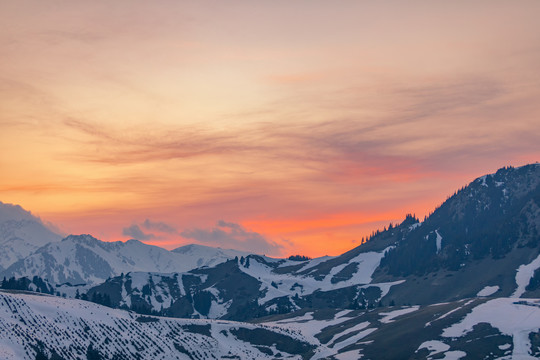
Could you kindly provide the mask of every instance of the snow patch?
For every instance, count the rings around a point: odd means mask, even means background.
[[[333,349],[339,351],[339,350],[351,345],[355,344],[360,340],[377,330],[377,328],[368,328],[360,332],[333,346]]]
[[[395,285],[398,285],[405,282],[407,280],[399,280],[397,281],[385,283],[377,283],[364,285],[359,288],[363,289],[371,287],[377,287],[380,289],[381,293],[380,297],[376,300],[378,301],[385,297],[388,293],[391,287]]]
[[[445,318],[451,314],[457,311],[461,310],[461,308],[466,306],[473,302],[474,300],[475,299],[467,301],[464,305],[463,305],[452,310],[451,310],[444,314],[440,316],[436,319],[427,323],[426,323],[425,327],[430,326],[434,322]],[[434,306],[450,304],[448,303],[438,303],[440,304],[435,304],[429,306]]]
[[[431,341],[426,341],[421,344],[416,352],[417,352],[422,349],[425,348],[430,352],[428,356],[431,356],[439,353],[444,352],[450,349],[450,346],[440,341],[434,340],[429,340]]]
[[[436,251],[437,255],[441,250],[442,246],[442,237],[439,233],[438,230],[435,230],[436,236],[436,246],[437,250]]]
[[[350,350],[352,351],[348,351],[338,354],[334,355],[334,359],[335,358],[338,360],[355,360],[360,359],[364,356],[363,355],[360,350]]]
[[[302,272],[306,270],[314,267],[318,265],[334,258],[336,257],[334,256],[324,256],[322,257],[316,258],[308,261],[298,272]],[[291,265],[298,262],[293,262],[294,263],[289,263],[286,265]],[[284,266],[279,266],[282,267]]]
[[[422,222],[418,222],[409,226],[409,231],[411,231],[418,227],[422,225]]]
[[[369,326],[370,324],[369,322],[365,321],[345,330],[346,331],[344,331],[333,336],[329,343],[335,345],[336,340],[341,337],[348,334],[358,331],[362,330]]]
[[[499,290],[499,286],[487,286],[478,292],[476,296],[479,297],[487,297],[492,295],[498,291]]]
[[[463,358],[467,356],[467,353],[458,350],[456,351],[449,351],[444,353],[445,357],[440,359],[442,360],[458,360]]]
[[[486,182],[486,180],[489,175],[485,175],[480,177],[476,180],[482,184],[480,185],[486,187],[488,186]]]
[[[220,293],[218,289],[214,287],[210,287],[205,290],[209,292],[213,295],[216,300],[212,300],[210,309],[208,314],[208,318],[215,319],[219,318],[227,314],[227,312],[232,303],[233,300],[225,301],[220,297]]]
[[[389,323],[393,322],[395,318],[409,313],[417,311],[419,308],[419,306],[411,306],[413,307],[409,307],[385,313],[380,313],[378,314],[383,316],[383,318],[379,320],[381,323]]]
[[[540,268],[540,255],[530,263],[525,265],[521,265],[517,270],[515,278],[517,284],[517,288],[511,297],[518,298],[526,292],[525,287],[529,284],[530,280],[533,276],[536,269]]]
[[[277,326],[285,326],[285,328],[302,334],[308,342],[321,344],[317,349],[317,353],[311,359],[325,359],[335,354],[338,350],[356,342],[370,333],[376,330],[375,328],[363,329],[370,324],[358,324],[357,330],[362,330],[358,333],[338,343],[331,349],[326,346],[322,345],[316,337],[324,328],[340,324],[351,320],[347,315],[353,310],[344,310],[335,314],[333,319],[325,320],[315,320],[311,311],[302,316],[280,320],[273,322],[268,322],[264,325]],[[349,333],[349,329],[345,329],[341,334]]]

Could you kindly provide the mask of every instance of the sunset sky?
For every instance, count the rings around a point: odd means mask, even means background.
[[[540,1],[528,1],[175,1],[17,1],[0,1],[0,201],[18,204],[59,228],[62,233],[89,233],[105,241],[135,239],[170,249],[191,243],[240,249],[275,256],[299,253],[311,256],[336,255],[358,245],[372,231],[402,220],[409,211],[422,218],[459,188],[479,176],[507,165],[519,166],[540,160]]]

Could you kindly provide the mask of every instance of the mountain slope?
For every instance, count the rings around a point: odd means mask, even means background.
[[[396,243],[394,248],[386,254],[374,275],[375,281],[394,281],[401,279],[407,281],[392,288],[385,300],[400,303],[428,304],[434,302],[451,301],[474,296],[488,286],[496,290],[496,296],[513,296],[518,297],[523,295],[535,269],[540,268],[540,164],[535,164],[517,168],[504,168],[491,175],[487,175],[475,180],[448,199],[427,218]],[[527,268],[518,277],[518,268],[531,264]]]
[[[47,244],[25,258],[18,261],[0,274],[7,277],[38,276],[56,284],[60,284],[68,282],[72,284],[89,283],[100,283],[111,277],[117,276],[123,273],[138,271],[170,273],[187,271],[195,267],[217,264],[230,258],[244,253],[231,250],[214,249],[201,246],[190,246],[169,251],[159,247],[145,244],[137,240],[130,240],[126,242],[103,242],[89,235],[70,235],[60,242]]]
[[[499,260],[515,248],[527,247],[534,250],[540,243],[540,163],[519,168],[504,168],[491,175],[487,175],[477,179],[451,197],[438,208],[393,251],[388,254],[383,264],[390,274],[397,275],[414,273],[421,275],[441,268],[453,270],[459,269],[463,263],[488,257]],[[407,257],[411,259],[408,263],[404,262]]]
[[[472,298],[449,303],[444,303],[421,306],[381,307],[371,310],[341,310],[337,309],[305,310],[296,313],[260,319],[261,323],[276,326],[285,326],[300,332],[310,341],[320,343],[315,358],[364,359],[460,359],[534,359],[540,357],[540,299],[530,299],[526,301],[507,298],[488,299],[484,298]]]
[[[3,254],[0,258],[0,271],[17,261],[29,255],[40,247],[50,242],[55,242],[60,241],[61,236],[55,233],[45,226],[41,220],[19,206],[0,202],[0,245]]]

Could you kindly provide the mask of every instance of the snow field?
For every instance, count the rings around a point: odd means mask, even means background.
[[[389,247],[381,252],[374,252],[362,253],[345,263],[332,268],[330,272],[321,280],[317,280],[308,273],[307,275],[285,274],[277,274],[273,272],[273,268],[259,262],[252,258],[248,268],[241,266],[240,269],[247,274],[257,279],[262,282],[260,289],[261,292],[265,292],[265,296],[259,299],[259,305],[262,305],[275,298],[286,296],[292,297],[296,295],[303,296],[311,294],[316,290],[325,291],[338,289],[356,285],[360,285],[379,286],[384,293],[388,291],[390,286],[400,283],[403,281],[384,284],[370,284],[374,272],[379,265],[381,260],[386,252],[393,247]],[[332,283],[332,278],[348,265],[353,264],[357,264],[357,270],[348,280]],[[325,257],[311,260],[303,267],[301,271],[314,267],[330,259],[330,257]]]
[[[538,332],[540,329],[540,304],[537,299],[535,303],[515,303],[516,300],[511,298],[497,298],[475,307],[460,323],[457,323],[444,330],[442,334],[443,337],[458,337],[462,336],[468,332],[472,331],[474,325],[482,322],[490,324],[504,334],[512,336],[513,340],[513,359],[534,359],[530,354],[530,349],[531,345],[528,335],[532,332]]]

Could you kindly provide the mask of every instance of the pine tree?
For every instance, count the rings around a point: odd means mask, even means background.
[[[49,359],[45,353],[40,350],[37,350],[35,358],[35,360],[49,360]]]
[[[87,347],[87,352],[86,354],[87,360],[102,360],[102,357],[98,351],[93,348],[93,344],[91,342],[88,348]]]

